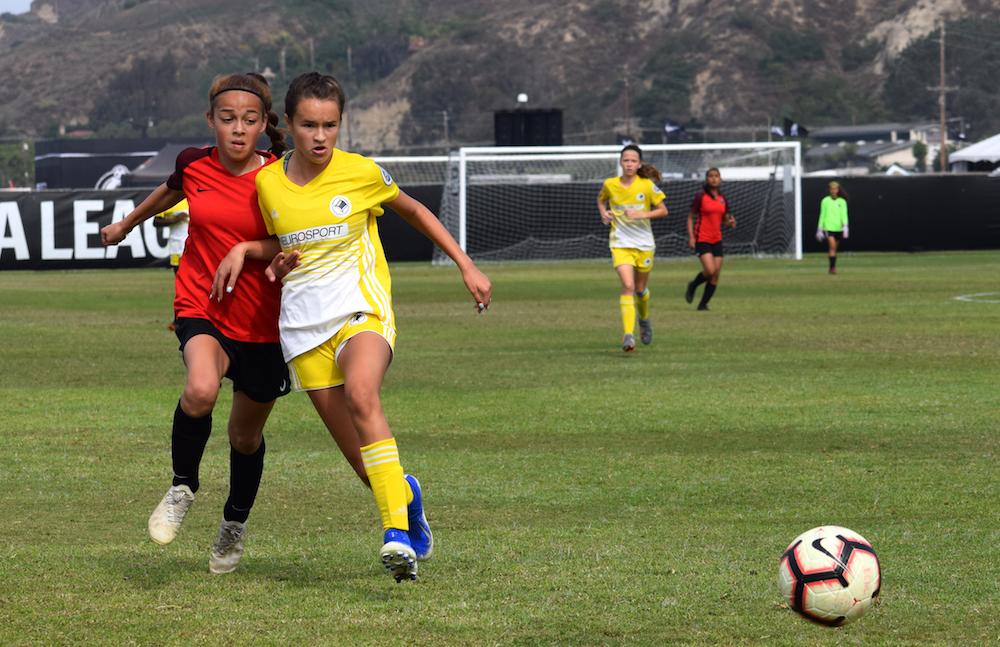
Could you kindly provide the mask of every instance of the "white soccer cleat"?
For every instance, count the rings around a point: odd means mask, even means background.
[[[233,572],[239,564],[243,554],[244,546],[243,538],[246,526],[245,522],[228,521],[223,518],[217,539],[211,550],[209,562],[209,571],[214,574],[224,574]]]
[[[170,543],[176,538],[184,518],[194,501],[194,495],[188,486],[182,484],[170,488],[151,515],[148,522],[149,533],[152,540],[161,545],[166,545]]]

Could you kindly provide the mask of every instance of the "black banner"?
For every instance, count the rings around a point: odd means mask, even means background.
[[[802,182],[803,192],[803,252],[826,252],[826,242],[816,242],[814,235],[817,227],[821,200],[829,194],[828,182],[836,179],[848,194],[850,237],[841,244],[842,251],[903,251],[907,252],[1000,249],[1000,179],[983,174],[928,174],[905,176],[874,175],[838,178],[804,178]]]
[[[0,270],[26,270],[165,267],[169,265],[168,228],[154,228],[152,218],[135,228],[123,242],[116,246],[104,247],[100,239],[100,229],[113,222],[120,221],[150,194],[149,188],[107,191],[87,190],[0,191]],[[433,243],[388,209],[379,220],[380,236],[389,262],[431,260]],[[435,213],[440,207],[442,185],[403,188]]]
[[[38,191],[32,192],[0,191],[0,270],[18,269],[29,270],[168,266],[169,262],[167,228],[154,228],[151,218],[135,229],[117,246],[105,247],[101,244],[100,229],[114,221],[120,221],[149,195],[149,189],[116,191]]]

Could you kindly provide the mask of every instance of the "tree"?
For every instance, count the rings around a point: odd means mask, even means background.
[[[925,143],[921,141],[917,141],[912,148],[912,153],[916,161],[916,169],[921,172],[926,171],[926,166],[928,149]]]

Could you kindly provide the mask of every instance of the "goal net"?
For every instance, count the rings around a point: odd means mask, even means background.
[[[596,201],[605,178],[621,175],[618,163],[621,146],[568,146],[560,147],[519,147],[463,148],[449,158],[439,218],[465,251],[476,261],[544,261],[611,257],[608,245],[609,226],[602,225]],[[738,227],[723,232],[726,255],[801,257],[801,213],[800,146],[798,142],[756,143],[643,145],[643,161],[658,167],[664,179],[658,184],[664,193],[669,216],[651,221],[658,257],[690,256],[686,220],[692,200],[700,190],[708,168],[719,168],[723,181],[721,188]],[[446,256],[435,248],[435,262],[449,262]]]

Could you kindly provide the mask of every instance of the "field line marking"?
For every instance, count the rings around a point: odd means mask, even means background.
[[[1000,292],[987,292],[985,293],[979,293],[964,295],[953,297],[956,300],[973,303],[1000,303],[1000,299],[992,300],[977,298],[988,296],[1000,295]]]

